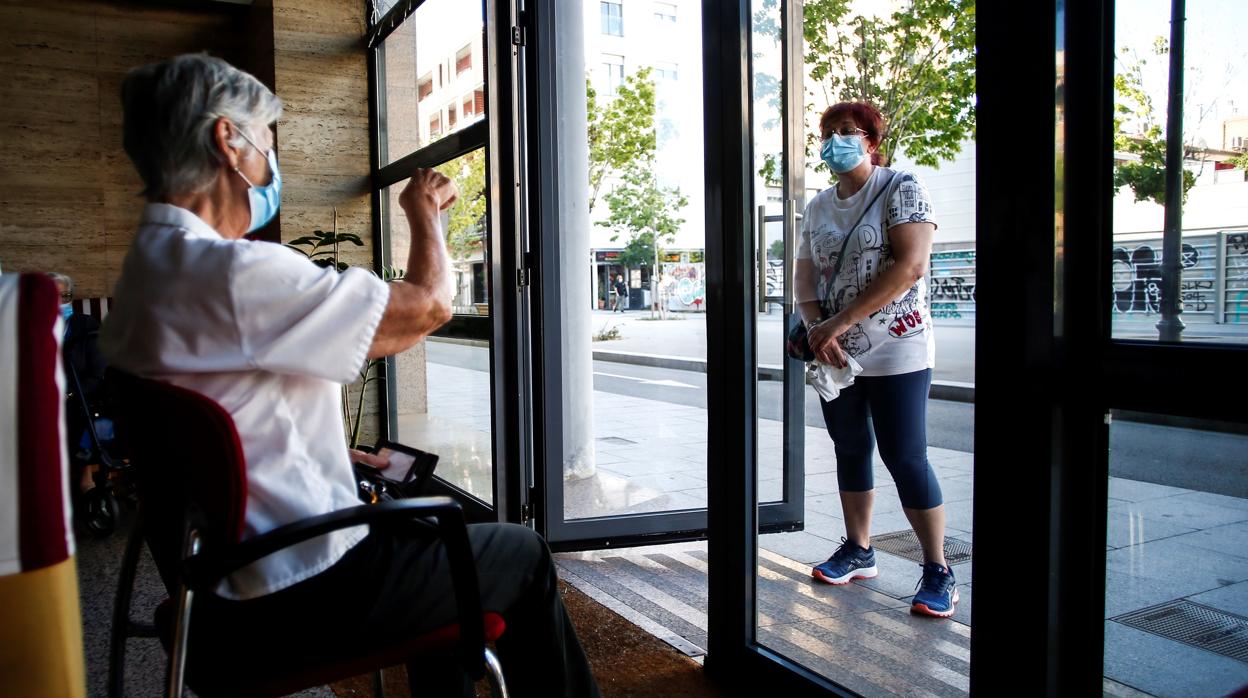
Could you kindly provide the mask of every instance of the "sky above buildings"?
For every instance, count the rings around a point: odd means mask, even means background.
[[[1248,115],[1248,42],[1244,42],[1244,28],[1248,26],[1248,0],[1186,0],[1187,23],[1185,39],[1185,131],[1190,139],[1204,138],[1208,147],[1221,148],[1221,122],[1234,115]],[[1148,61],[1143,70],[1144,87],[1150,94],[1164,126],[1168,76],[1168,57],[1155,55],[1151,51],[1155,36],[1170,38],[1170,0],[1118,0],[1115,47],[1131,49]]]

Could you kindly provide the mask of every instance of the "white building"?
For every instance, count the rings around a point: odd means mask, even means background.
[[[651,68],[656,87],[657,135],[658,145],[656,179],[659,187],[677,187],[689,202],[678,214],[684,221],[672,242],[661,246],[669,257],[661,262],[667,273],[663,279],[670,288],[674,300],[668,306],[677,309],[700,309],[703,272],[702,253],[705,246],[701,45],[701,3],[694,0],[584,0],[585,65],[601,106],[610,101],[624,78],[645,67]],[[649,297],[649,268],[625,270],[616,261],[630,234],[596,224],[609,218],[609,208],[602,197],[614,182],[606,180],[591,216],[591,250],[595,305],[605,308],[609,302],[608,279],[625,272],[637,298],[636,306],[645,307]]]

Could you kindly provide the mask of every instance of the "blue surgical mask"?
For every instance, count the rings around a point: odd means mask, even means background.
[[[835,133],[823,143],[821,150],[821,158],[834,173],[843,173],[852,170],[864,161],[867,155],[864,139],[859,135],[844,136]]]
[[[250,207],[251,221],[247,233],[253,232],[261,228],[274,218],[280,206],[281,177],[275,152],[271,149],[267,151],[268,165],[272,174],[270,183],[262,187],[254,185],[237,167],[235,170],[249,186],[248,195]],[[263,153],[256,144],[239,129],[239,133],[258,151]]]
[[[60,304],[60,313],[63,319],[67,321],[73,314],[73,308],[71,303]]]

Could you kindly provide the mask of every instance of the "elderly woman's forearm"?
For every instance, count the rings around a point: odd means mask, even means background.
[[[432,212],[409,213],[411,240],[405,279],[390,285],[390,295],[385,312],[376,332],[368,354],[370,359],[399,353],[409,348],[447,322],[452,314],[451,263],[441,236],[436,210]]]

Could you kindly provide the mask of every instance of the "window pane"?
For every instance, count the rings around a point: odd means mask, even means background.
[[[1105,645],[1104,665],[1106,694],[1128,695],[1115,689],[1123,685],[1153,695],[1227,695],[1248,683],[1248,659],[1243,650],[1248,631],[1248,487],[1248,426],[1232,425],[1202,425],[1182,422],[1159,415],[1115,412],[1110,430],[1109,495],[1106,548]]]
[[[662,45],[633,36],[628,44],[606,36],[607,18],[619,19],[619,3],[600,3],[604,32],[585,31],[581,70],[569,72],[567,89],[585,90],[588,79],[594,101],[580,135],[560,134],[580,144],[574,153],[583,163],[566,169],[582,178],[580,194],[575,186],[559,187],[565,196],[586,197],[560,207],[584,212],[580,221],[566,219],[559,237],[562,258],[577,270],[564,272],[578,292],[567,291],[566,322],[585,328],[564,350],[564,410],[573,424],[565,435],[564,520],[693,509],[706,506],[706,343],[704,193],[700,33],[692,32],[690,40]],[[649,63],[655,59],[681,65],[684,90],[662,90]],[[697,2],[681,7],[695,26],[699,19]],[[582,19],[593,28],[595,5],[586,2]]]
[[[614,36],[622,36],[622,5],[618,2],[600,2],[601,22],[601,33]]]
[[[484,83],[481,4],[451,0],[428,0],[380,45],[381,62],[384,73],[384,118],[381,125],[382,165],[392,162],[484,117]],[[458,119],[453,116],[453,104],[471,103],[472,111],[465,109]]]
[[[1186,5],[1183,95],[1174,97],[1182,104],[1182,200],[1168,202],[1166,148],[1171,51],[1170,5],[1167,1],[1119,3],[1116,22],[1115,96],[1118,110],[1114,125],[1114,173],[1117,190],[1113,203],[1114,241],[1111,256],[1113,289],[1110,296],[1113,336],[1122,339],[1248,343],[1248,163],[1243,142],[1248,135],[1248,116],[1241,112],[1248,103],[1248,73],[1237,68],[1245,60],[1241,28],[1248,19],[1248,5],[1230,0],[1190,0]],[[1173,269],[1167,263],[1167,209],[1180,211],[1181,222],[1172,235]],[[1167,298],[1166,287],[1171,275],[1176,275],[1174,300]],[[1169,319],[1176,310],[1183,329]]]
[[[396,357],[397,431],[396,440],[441,456],[434,474],[486,502],[492,502],[492,428],[489,315],[490,307],[485,272],[490,260],[485,242],[484,150],[476,150],[436,168],[456,182],[461,197],[442,215],[448,249],[452,258],[456,292],[452,325],[466,328],[465,336],[453,338],[434,336]],[[405,182],[384,191],[386,221],[394,267],[406,268],[410,242],[408,222],[396,199]],[[473,326],[484,328],[483,332],[472,333]]]

